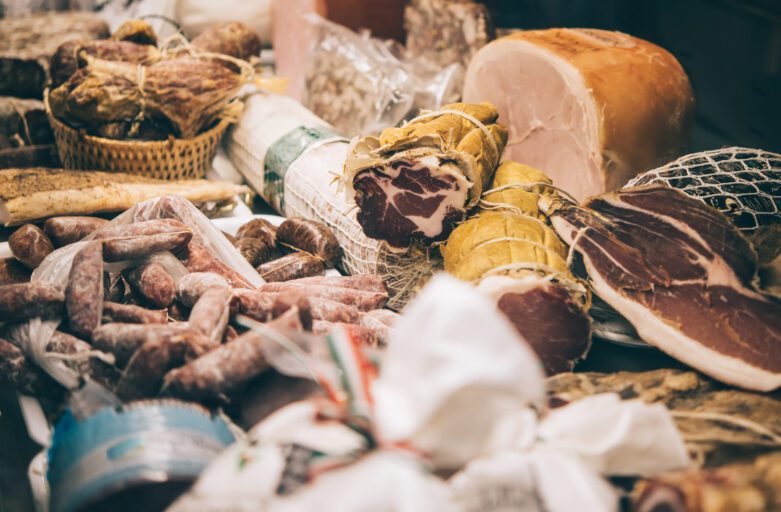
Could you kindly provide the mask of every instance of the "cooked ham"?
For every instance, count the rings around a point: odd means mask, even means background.
[[[490,101],[498,108],[500,121],[507,126],[511,136],[503,158],[524,163],[545,171],[554,183],[580,199],[618,188],[639,172],[653,168],[682,154],[687,143],[693,111],[694,100],[688,78],[677,60],[665,50],[648,42],[617,32],[580,29],[551,29],[521,32],[495,41],[482,48],[471,61],[465,78],[464,97],[465,102]]]
[[[619,312],[634,326],[642,339],[683,362],[718,380],[749,389],[768,391],[781,386],[781,300],[757,291],[757,256],[749,243],[725,216],[676,190],[660,185],[648,185],[609,193],[591,200],[584,207],[564,206],[551,218],[556,231],[581,256],[595,293]]]

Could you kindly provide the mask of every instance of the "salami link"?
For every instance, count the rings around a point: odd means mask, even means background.
[[[40,281],[0,286],[0,322],[20,321],[38,317],[45,318],[56,318],[63,315],[65,298],[63,293],[54,286],[48,283]]]
[[[224,288],[215,288],[205,292],[199,299],[191,310],[189,321],[191,327],[205,336],[209,341],[209,346],[212,348],[221,344],[230,316],[230,305],[233,294],[231,290]]]
[[[54,247],[51,241],[41,229],[32,224],[26,224],[18,229],[9,237],[8,242],[10,248],[15,258],[27,267],[31,269],[37,268],[46,256],[53,252]]]
[[[272,318],[272,311],[275,300],[282,294],[275,292],[264,292],[242,291],[236,293],[239,306],[239,312],[258,321],[265,322]],[[357,308],[333,301],[316,297],[307,297],[313,319],[337,322],[358,323],[362,314]],[[295,295],[303,295],[299,290]]]
[[[168,320],[167,310],[151,310],[139,306],[127,304],[120,304],[115,302],[105,301],[103,309],[103,323],[110,323],[114,322],[123,323],[150,324],[166,324]]]
[[[17,260],[13,258],[4,258],[0,260],[0,285],[15,284],[29,282],[31,274],[29,269],[23,265]]]
[[[199,350],[198,344],[200,343],[192,331],[188,330],[179,333],[167,335],[153,335],[135,352],[128,362],[116,387],[115,392],[119,398],[125,401],[156,396],[159,391],[165,375],[169,369],[181,365],[185,360],[188,354],[192,354],[194,350]]]
[[[126,271],[124,274],[134,293],[140,297],[142,301],[155,308],[161,309],[166,308],[173,302],[176,290],[176,285],[174,279],[165,269],[163,265],[157,262],[150,262]]]
[[[107,323],[96,329],[93,335],[93,346],[98,349],[115,355],[117,366],[124,367],[136,351],[148,341],[153,338],[165,338],[191,331],[189,325],[185,323],[167,324],[141,324],[119,323]]]
[[[109,221],[98,217],[76,216],[68,217],[57,217],[49,219],[44,223],[44,231],[52,241],[56,247],[60,247],[74,243],[83,239],[108,223]]]
[[[191,272],[180,279],[177,285],[176,298],[183,305],[191,309],[198,300],[206,291],[216,288],[229,289],[230,287],[225,278],[220,275],[209,272]]]
[[[241,288],[250,286],[239,274],[230,267],[212,255],[197,237],[194,237],[178,255],[179,258],[190,273],[199,273],[206,272],[215,273],[223,277],[231,287]]]
[[[296,284],[310,286],[310,285],[349,289],[387,294],[387,287],[381,277],[371,274],[361,274],[363,275],[343,276],[320,276],[303,278],[296,280]]]
[[[255,238],[243,238],[234,243],[235,246],[246,260],[254,267],[256,267],[270,260],[274,251],[274,247],[259,239]]]
[[[322,275],[325,270],[323,260],[310,254],[302,252],[296,252],[268,262],[257,267],[257,270],[261,277],[268,282],[282,282],[306,277]]]
[[[74,257],[66,289],[66,306],[71,330],[77,335],[86,339],[90,339],[93,331],[101,324],[103,304],[103,270],[102,247],[100,241],[87,242]]]
[[[277,228],[267,220],[259,218],[250,221],[239,228],[236,234],[236,238],[240,240],[246,238],[259,239],[263,241],[268,245],[272,247],[276,245],[276,240]]]
[[[249,331],[200,357],[177,369],[171,371],[166,375],[162,393],[184,399],[212,401],[222,399],[228,394],[237,390],[267,369],[268,365],[263,355],[263,345],[267,342],[265,334],[255,331]],[[301,325],[298,309],[291,309],[281,317],[267,324],[272,329],[280,328],[287,330],[292,325]]]
[[[300,218],[289,218],[279,226],[276,233],[277,243],[282,246],[309,253],[316,256],[322,260],[327,268],[334,268],[341,258],[341,248],[334,234],[325,224]]]
[[[279,282],[265,283],[259,287],[257,291],[268,292],[303,292],[309,297],[318,297],[331,300],[355,307],[362,311],[368,311],[384,307],[388,297],[387,292],[381,292],[357,290],[345,288],[341,288],[325,285],[311,285],[295,281],[277,283]]]
[[[192,231],[188,230],[145,235],[111,238],[103,240],[103,250],[105,262],[113,262],[139,259],[161,251],[176,251],[188,243],[192,238]]]
[[[19,347],[4,339],[0,339],[0,385],[10,387],[22,393],[40,397],[59,397],[64,389],[43,371],[29,361]]]

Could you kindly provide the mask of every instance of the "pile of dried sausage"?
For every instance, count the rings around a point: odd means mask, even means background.
[[[398,315],[383,308],[389,295],[383,281],[375,275],[324,277],[324,270],[338,265],[341,250],[332,233],[323,224],[291,218],[278,227],[257,218],[240,227],[235,238],[225,235],[268,282],[253,290],[237,272],[210,253],[209,244],[181,219],[165,218],[116,224],[92,217],[64,217],[47,220],[42,230],[34,225],[21,226],[8,240],[14,257],[0,262],[0,322],[6,322],[0,342],[0,383],[10,384],[24,392],[50,396],[61,392],[57,383],[34,364],[24,345],[13,338],[13,326],[33,318],[61,320],[45,351],[47,356],[57,357],[80,374],[106,386],[124,401],[161,395],[214,403],[231,397],[268,368],[262,351],[268,334],[243,328],[236,315],[245,315],[280,333],[303,330],[325,335],[337,324],[349,324],[358,339],[370,346],[383,346]],[[30,281],[30,273],[55,249],[77,243],[64,289],[42,280]],[[98,352],[113,355],[114,365],[93,355]]]

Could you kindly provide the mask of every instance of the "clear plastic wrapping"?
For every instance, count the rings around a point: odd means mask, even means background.
[[[443,104],[457,100],[460,95],[460,86],[464,67],[458,63],[442,67],[405,59],[405,49],[394,42],[371,38],[368,33],[356,33],[340,25],[328,21],[311,13],[306,19],[318,30],[307,63],[305,77],[305,89],[302,103],[345,135],[352,136],[376,132],[394,125],[423,109],[435,109]]]

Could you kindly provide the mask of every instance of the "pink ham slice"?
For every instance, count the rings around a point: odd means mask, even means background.
[[[677,191],[661,185],[648,185],[606,194],[590,201],[584,207],[568,206],[554,214],[552,222],[558,234],[580,254],[596,294],[618,311],[634,326],[642,339],[683,362],[721,381],[753,390],[768,391],[781,387],[781,301],[756,290],[757,257],[752,247],[729,220],[717,211]]]
[[[500,121],[508,127],[510,137],[503,157],[541,169],[559,186],[580,200],[621,186],[638,173],[669,161],[682,154],[687,144],[693,111],[693,95],[687,76],[675,58],[663,49],[645,41],[617,32],[580,29],[551,29],[521,32],[495,41],[482,48],[471,61],[465,78],[464,102],[490,101],[497,107]]]

